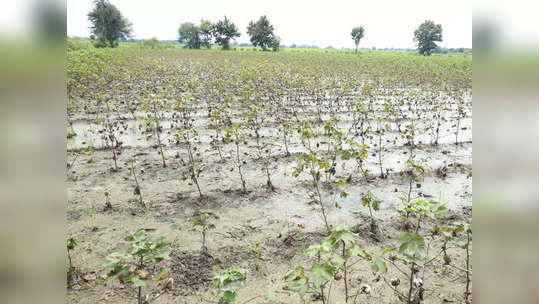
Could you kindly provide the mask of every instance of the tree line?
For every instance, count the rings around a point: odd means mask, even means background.
[[[90,37],[96,47],[118,47],[118,41],[131,37],[132,31],[132,25],[109,0],[94,0],[92,9],[88,15],[88,19],[92,24],[90,28],[92,33]],[[224,50],[230,49],[230,41],[241,36],[237,26],[225,16],[222,20],[213,23],[207,20],[202,19],[198,25],[190,22],[182,23],[178,30],[178,41],[191,49],[210,48],[213,43],[218,45]],[[256,47],[261,47],[264,51],[269,50],[278,51],[280,44],[280,39],[274,32],[274,27],[264,14],[256,21],[250,21],[247,27],[247,33],[250,37],[251,44]],[[434,53],[444,53],[436,43],[442,41],[442,26],[426,19],[414,32],[414,41],[420,54],[428,56]],[[362,25],[352,29],[351,37],[355,45],[355,51],[357,54],[360,41],[365,37],[365,29]]]

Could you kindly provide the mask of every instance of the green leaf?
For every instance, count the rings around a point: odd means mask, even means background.
[[[237,285],[239,285],[245,281],[246,279],[245,275],[239,270],[235,268],[230,268],[223,271],[219,274],[213,277],[213,286],[217,288],[226,288],[230,286]]]
[[[323,252],[322,247],[321,245],[310,245],[305,251],[306,254],[313,257],[317,256]]]
[[[278,297],[276,293],[272,291],[273,292],[268,292],[264,297],[266,301],[275,301],[279,298]]]
[[[381,271],[382,272],[387,272],[387,266],[385,261],[377,257],[375,257],[372,262],[371,265],[371,270],[376,273],[377,272]]]
[[[406,253],[400,255],[400,259],[401,259],[409,263],[414,263],[418,265],[418,266],[422,266],[425,260],[420,257],[415,255],[411,255]]]
[[[347,230],[341,229],[343,230],[333,230],[329,238],[333,244],[333,247],[338,246],[338,242],[342,241],[346,244],[355,244],[356,235],[353,233]]]
[[[367,260],[372,260],[372,256],[366,251],[363,249],[361,249],[358,254],[358,256]]]
[[[72,237],[71,237],[67,239],[67,249],[70,250],[74,249],[78,244],[76,240]]]
[[[327,239],[322,242],[320,247],[321,249],[321,253],[328,253],[332,251],[335,248],[335,244],[330,240]]]
[[[348,259],[353,256],[358,256],[361,252],[361,248],[360,250],[359,246],[358,246],[354,244],[354,245],[348,248],[347,252],[346,259]]]
[[[418,251],[424,249],[425,244],[422,236],[418,234],[411,234],[410,233],[403,235],[400,240],[401,244],[399,248],[399,253],[404,254],[406,253],[412,255],[416,254]]]
[[[345,262],[346,262],[345,259],[338,255],[334,254],[332,254],[328,259],[328,260],[331,264],[337,268],[341,268],[343,267]]]
[[[299,293],[302,297],[308,290],[308,278],[306,277],[304,268],[301,266],[299,266],[294,269],[287,272],[284,277],[285,281],[285,286],[288,290]]]
[[[144,287],[146,285],[145,281],[141,279],[137,276],[135,274],[131,280],[131,281],[134,285],[136,287]]]
[[[226,290],[223,295],[222,300],[226,303],[228,303],[233,304],[237,302],[237,298],[238,296],[236,292],[237,291]]]
[[[315,286],[319,287],[321,286],[333,278],[334,271],[335,269],[331,265],[327,263],[319,264],[315,264],[314,263],[311,269],[311,272]]]
[[[379,209],[380,200],[374,200],[372,204],[373,209],[376,211],[380,210]]]
[[[381,255],[385,255],[390,252],[396,250],[396,247],[392,246],[393,247],[388,247],[381,250]]]
[[[167,268],[163,269],[161,271],[153,280],[157,282],[163,280],[167,278],[169,274],[169,269]]]
[[[330,165],[328,161],[324,160],[325,161],[320,161],[319,164],[320,169],[323,169],[328,170],[330,167]]]
[[[468,240],[462,240],[464,241],[459,241],[457,244],[457,246],[463,249],[467,249],[469,245],[467,241]]]

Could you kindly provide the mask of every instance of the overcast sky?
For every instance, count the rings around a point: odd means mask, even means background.
[[[414,48],[413,32],[424,20],[430,19],[443,26],[443,41],[439,45],[447,47],[472,47],[472,10],[471,1],[465,0],[440,1],[428,0],[376,0],[372,1],[346,0],[321,1],[315,0],[270,0],[264,1],[242,0],[193,0],[189,1],[171,0],[152,0],[148,1],[130,0],[110,0],[133,24],[133,37],[139,39],[145,39],[153,37],[163,40],[176,40],[179,24],[187,21],[198,23],[201,18],[217,21],[225,15],[237,25],[242,35],[236,42],[249,42],[246,30],[249,21],[254,20],[265,14],[274,26],[276,34],[281,37],[281,43],[287,45],[294,43],[316,45],[322,47],[330,46],[339,47],[354,47],[350,34],[352,27],[361,25],[366,29],[365,37],[361,40],[360,47],[379,47]],[[90,36],[87,15],[91,9],[92,0],[67,0],[67,35],[86,37]]]

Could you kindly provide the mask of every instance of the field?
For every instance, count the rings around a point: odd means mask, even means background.
[[[318,51],[290,51],[272,52],[126,48],[112,49],[87,49],[67,51],[67,118],[67,234],[79,244],[69,251],[73,269],[68,272],[68,303],[136,303],[137,287],[112,277],[111,268],[104,266],[110,253],[127,251],[126,237],[142,229],[152,237],[165,236],[170,245],[170,258],[140,268],[156,278],[161,266],[170,270],[167,279],[160,282],[147,281],[142,293],[153,303],[217,303],[229,287],[240,303],[346,303],[378,303],[464,303],[471,300],[471,251],[472,189],[472,57],[468,55],[443,55],[426,57],[411,53]],[[212,277],[233,266],[247,277],[241,286],[213,286]]]

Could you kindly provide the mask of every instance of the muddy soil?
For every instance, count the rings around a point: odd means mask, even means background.
[[[170,267],[174,284],[171,291],[160,295],[154,303],[217,303],[215,293],[211,288],[211,278],[221,270],[233,266],[247,270],[247,282],[240,292],[239,303],[303,303],[298,296],[283,290],[283,277],[286,271],[300,265],[307,267],[312,261],[302,253],[305,247],[319,242],[326,234],[319,207],[308,199],[307,176],[292,177],[297,155],[304,150],[296,137],[291,137],[290,156],[286,156],[282,147],[273,153],[272,181],[277,190],[271,192],[265,187],[266,179],[260,160],[255,160],[254,147],[240,147],[246,162],[242,169],[246,180],[248,193],[241,193],[241,183],[232,157],[235,147],[231,144],[224,145],[225,162],[221,162],[217,152],[210,147],[209,130],[202,130],[198,143],[203,169],[199,181],[204,197],[200,200],[196,186],[192,183],[182,162],[187,154],[181,145],[168,144],[165,148],[168,166],[164,168],[152,138],[138,127],[138,121],[127,119],[123,151],[118,157],[119,171],[112,171],[112,153],[100,144],[99,127],[91,119],[74,122],[76,136],[68,140],[68,151],[79,153],[68,153],[67,184],[68,200],[67,233],[78,239],[80,244],[73,253],[73,263],[80,274],[76,283],[68,292],[68,303],[135,303],[135,290],[128,285],[101,279],[109,271],[103,267],[108,253],[126,248],[125,236],[140,229],[147,229],[152,236],[164,235],[173,243],[172,259],[164,263]],[[329,223],[334,227],[348,228],[358,233],[362,247],[371,253],[397,243],[399,237],[404,233],[393,208],[399,204],[398,196],[408,191],[408,180],[403,174],[408,148],[396,134],[389,132],[384,136],[383,168],[389,175],[384,179],[380,179],[378,157],[369,157],[366,164],[371,176],[365,180],[353,171],[354,165],[351,161],[338,168],[336,175],[346,179],[353,173],[353,179],[344,187],[350,196],[336,199],[341,208],[333,207],[334,194],[325,193],[324,198],[329,208]],[[438,146],[430,145],[430,137],[426,133],[419,137],[416,153],[427,169],[425,179],[413,187],[413,196],[439,200],[447,204],[449,211],[446,222],[471,219],[472,195],[472,157],[471,116],[463,120],[458,146],[454,144],[452,122],[445,122]],[[466,280],[462,270],[443,266],[441,261],[428,265],[422,275],[425,285],[425,303],[462,303]],[[400,303],[393,290],[377,275],[373,275],[368,262],[360,261],[354,264],[349,274],[350,286],[353,290],[366,283],[372,286],[371,295],[358,295],[357,303]],[[201,233],[192,230],[192,218],[201,209],[218,215],[213,221],[217,229],[209,232],[207,238],[208,253],[201,253]],[[360,204],[360,194],[369,189],[382,201],[381,210],[375,213],[381,230],[374,236],[369,230],[368,210]],[[138,205],[138,196],[134,194],[135,183],[129,168],[133,159],[145,206]],[[456,265],[464,265],[464,251],[451,247],[448,251]],[[266,140],[279,140],[278,132],[270,128],[262,131]],[[342,303],[343,286],[339,284],[334,292],[334,303]],[[112,209],[105,211],[105,191],[109,192]],[[322,303],[308,295],[305,303]],[[274,291],[278,299],[273,301],[265,295]],[[391,266],[387,278],[399,273]],[[163,133],[168,134],[170,124],[165,124]],[[439,251],[439,244],[433,244],[432,252]],[[371,138],[368,142],[372,145],[379,139]],[[156,285],[147,290],[163,290]],[[204,116],[196,124],[203,125]],[[94,149],[89,151],[90,142]]]

